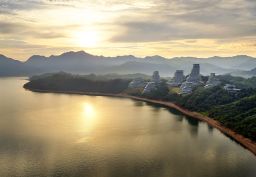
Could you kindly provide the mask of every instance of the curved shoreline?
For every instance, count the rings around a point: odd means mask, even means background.
[[[34,92],[47,93],[54,93],[75,94],[85,95],[98,96],[106,96],[124,98],[128,98],[149,103],[157,104],[166,107],[175,109],[187,116],[194,118],[198,120],[206,122],[206,123],[222,132],[222,133],[227,135],[238,142],[251,152],[256,156],[256,142],[253,141],[248,138],[245,137],[222,125],[217,121],[207,116],[205,116],[197,112],[193,112],[179,106],[171,102],[150,99],[123,94],[112,94],[106,93],[88,92],[64,91],[60,91],[42,90],[38,89],[24,88],[26,89]]]

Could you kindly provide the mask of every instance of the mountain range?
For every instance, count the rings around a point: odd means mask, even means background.
[[[194,63],[199,63],[201,66],[201,73],[206,75],[212,72],[219,74],[225,74],[229,73],[240,76],[246,76],[248,77],[256,75],[256,58],[244,55],[240,55],[231,57],[220,57],[216,56],[207,58],[183,57],[167,58],[159,56],[149,56],[142,58],[136,57],[132,55],[119,56],[115,57],[108,57],[92,55],[83,51],[72,52],[67,52],[60,55],[52,55],[48,57],[37,55],[32,56],[23,62],[1,55],[0,56],[0,76],[29,76],[38,74],[63,71],[78,74],[87,74],[91,73],[100,74],[113,73],[124,74],[135,73],[152,74],[153,70],[158,70],[162,76],[172,76],[176,69],[180,69],[184,70],[185,74],[189,73]]]

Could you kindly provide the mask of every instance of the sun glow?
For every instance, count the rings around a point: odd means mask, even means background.
[[[80,47],[94,47],[98,44],[100,40],[99,33],[98,33],[95,31],[84,31],[80,32],[76,32],[74,35],[75,44],[79,46]]]

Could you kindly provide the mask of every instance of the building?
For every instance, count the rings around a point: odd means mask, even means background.
[[[158,71],[154,71],[152,77],[152,82],[159,83],[160,83],[161,79],[160,78],[159,72]]]
[[[180,87],[181,90],[181,94],[188,94],[192,93],[194,86],[195,85],[191,82],[186,82],[182,83],[182,85]]]
[[[176,72],[175,72],[173,80],[169,82],[168,83],[169,86],[174,87],[180,86],[184,81],[185,77],[184,75],[184,71],[182,70],[176,70]]]
[[[227,83],[224,87],[225,90],[231,93],[235,93],[240,91],[241,89],[236,88],[236,86],[234,85],[228,84]]]
[[[200,67],[200,65],[198,64],[193,64],[193,67],[190,74],[186,80],[187,82],[191,82],[196,84],[197,83],[201,82]]]
[[[192,68],[191,72],[187,78],[185,82],[184,81],[180,87],[181,91],[181,94],[187,94],[192,93],[193,89],[197,86],[203,83],[201,81],[200,69],[200,65],[198,64],[193,64],[193,68]]]
[[[128,88],[144,88],[147,83],[146,83],[144,79],[140,78],[136,78],[130,82],[128,86]]]
[[[148,82],[144,89],[142,93],[144,94],[151,93],[149,92],[153,91],[157,89],[156,84],[155,82]]]
[[[205,88],[208,88],[220,85],[221,84],[220,80],[216,77],[215,73],[211,73],[209,77],[207,82],[206,83]]]
[[[144,88],[143,92],[141,93],[145,94],[148,93],[157,89],[157,83],[158,85],[161,81],[161,79],[158,71],[154,71],[152,77],[151,82],[148,82]]]

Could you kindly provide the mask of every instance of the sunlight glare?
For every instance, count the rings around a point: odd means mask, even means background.
[[[77,45],[80,47],[93,47],[97,45],[99,41],[99,34],[95,31],[86,31],[82,32],[77,32],[74,34],[76,46]]]
[[[85,103],[83,109],[85,117],[87,118],[91,118],[95,116],[95,112],[94,107],[90,104],[86,103],[86,105]]]

